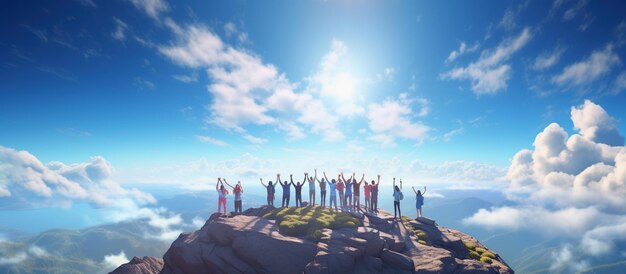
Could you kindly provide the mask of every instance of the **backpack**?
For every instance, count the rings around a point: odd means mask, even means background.
[[[399,196],[400,200],[403,200],[404,197],[402,192],[398,192],[401,194]]]

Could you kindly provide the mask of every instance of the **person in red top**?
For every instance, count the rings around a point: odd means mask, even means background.
[[[340,208],[344,209],[344,193],[345,185],[341,179],[341,175],[339,173],[336,185],[336,188],[339,192]]]
[[[226,197],[229,193],[227,189],[225,188],[221,178],[219,176],[218,178],[218,182],[216,185],[216,190],[218,193],[218,214],[222,213],[220,211],[223,204],[224,213],[222,214],[226,214],[226,206],[227,200],[226,202]]]
[[[364,183],[363,190],[364,188],[365,207],[366,211],[370,211],[370,186],[366,180]]]

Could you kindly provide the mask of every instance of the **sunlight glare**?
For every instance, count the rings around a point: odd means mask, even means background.
[[[331,92],[339,99],[348,100],[352,98],[354,93],[356,82],[354,78],[348,73],[341,73],[336,76],[332,84]]]

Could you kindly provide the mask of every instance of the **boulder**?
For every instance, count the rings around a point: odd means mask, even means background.
[[[108,274],[158,274],[163,267],[163,261],[161,258],[151,257],[145,256],[147,257],[133,257],[130,262],[123,264]]]
[[[422,224],[434,226],[435,225],[435,221],[431,219],[424,217],[418,217],[414,219]]]
[[[411,258],[401,253],[386,249],[382,251],[382,253],[381,258],[384,263],[393,267],[398,268],[404,270],[413,270],[414,268],[413,262]]]

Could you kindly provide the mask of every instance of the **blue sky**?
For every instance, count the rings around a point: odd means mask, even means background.
[[[403,178],[406,185],[429,186],[429,200],[450,189],[487,189],[501,193],[512,203],[481,210],[463,220],[464,225],[507,232],[543,228],[544,236],[565,239],[567,244],[552,256],[570,258],[554,262],[582,270],[587,261],[571,262],[572,258],[603,258],[626,240],[626,148],[624,142],[626,107],[626,3],[618,1],[557,0],[553,1],[496,1],[443,3],[438,1],[254,1],[78,0],[74,1],[2,2],[0,12],[0,214],[18,223],[31,220],[23,216],[54,215],[71,210],[72,216],[54,221],[76,227],[140,217],[182,223],[180,216],[154,207],[160,194],[181,191],[213,189],[216,176],[241,181],[260,195],[259,176],[271,181],[276,173],[300,175],[313,170],[365,174],[368,180],[381,173],[383,185],[391,184],[391,177]]]
[[[291,1],[179,2],[108,1],[102,2],[86,0],[55,3],[12,3],[2,11],[2,51],[0,107],[0,145],[32,153],[43,162],[81,163],[98,154],[111,163],[123,184],[142,180],[141,170],[205,161],[211,164],[250,157],[277,162],[278,168],[299,173],[314,165],[321,169],[379,173],[358,162],[342,162],[339,167],[332,159],[375,159],[406,164],[415,160],[435,167],[455,160],[504,169],[518,150],[531,147],[536,134],[553,121],[563,126],[569,132],[576,132],[570,120],[570,108],[590,98],[617,119],[618,127],[623,128],[626,74],[623,64],[626,28],[622,3],[575,1],[496,1],[479,5],[463,1],[453,5],[423,2],[315,1],[296,3]],[[219,85],[250,80],[226,98],[219,99]],[[228,71],[239,66],[241,71],[220,78],[211,69]],[[217,50],[203,40],[216,39],[222,45]],[[170,183],[166,175],[147,181]],[[236,55],[250,60],[232,60]],[[200,176],[215,177],[210,171]],[[197,52],[190,45],[197,42]]]

